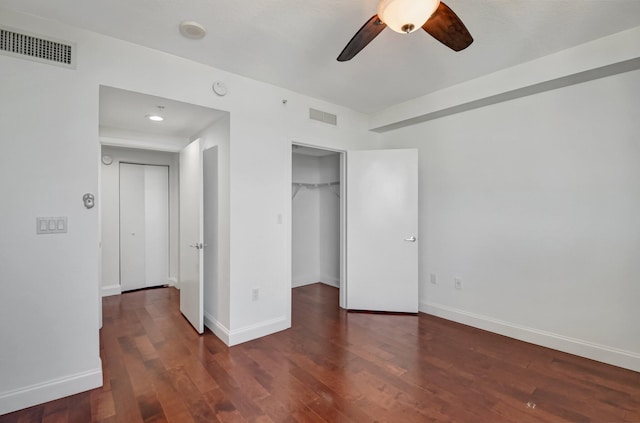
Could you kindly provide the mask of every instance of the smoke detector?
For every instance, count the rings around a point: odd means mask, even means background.
[[[206,34],[206,30],[204,26],[194,21],[182,21],[179,26],[180,33],[185,37],[191,39],[202,39]]]

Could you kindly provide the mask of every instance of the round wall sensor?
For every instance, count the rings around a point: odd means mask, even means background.
[[[182,21],[179,26],[180,33],[185,37],[191,39],[202,39],[206,34],[206,30],[204,26],[196,22],[192,21]]]
[[[228,92],[226,84],[218,81],[213,83],[212,88],[215,93],[220,96],[225,96]]]
[[[113,159],[112,157],[108,155],[104,155],[103,157],[102,155],[102,163],[106,165],[110,165],[113,163]]]

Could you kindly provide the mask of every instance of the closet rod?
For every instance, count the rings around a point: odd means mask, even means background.
[[[338,181],[334,182],[320,183],[310,183],[296,182],[292,182],[293,185],[301,187],[311,188],[315,188],[327,186],[333,186],[338,185],[341,183]]]
[[[295,188],[292,195],[292,201],[298,193],[301,188],[304,187],[308,189],[311,189],[323,187],[330,187],[340,185],[340,182],[317,183],[308,183],[296,182],[292,182],[292,184]],[[339,193],[332,190],[334,194],[340,197]]]

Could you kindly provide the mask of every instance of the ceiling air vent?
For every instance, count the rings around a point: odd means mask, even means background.
[[[29,60],[62,66],[70,68],[75,68],[75,56],[74,52],[75,48],[74,44],[17,31],[4,27],[0,27],[0,53]]]
[[[337,126],[337,117],[336,115],[321,111],[316,109],[310,108],[309,111],[309,117],[311,120],[315,120],[332,125]]]

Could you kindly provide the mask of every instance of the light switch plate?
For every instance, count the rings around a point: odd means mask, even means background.
[[[36,234],[52,234],[67,233],[67,216],[62,216],[60,217],[36,217]]]

